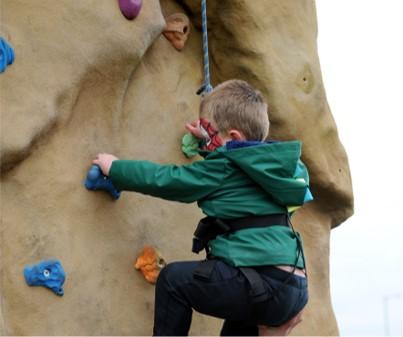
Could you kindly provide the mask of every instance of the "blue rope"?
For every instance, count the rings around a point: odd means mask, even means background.
[[[204,69],[203,67],[204,75],[204,83],[203,85],[197,92],[198,95],[204,95],[210,92],[214,89],[213,88],[210,82],[209,59],[208,43],[207,20],[207,9],[206,0],[201,0],[202,27],[203,41],[203,59]]]
[[[14,52],[10,45],[1,37],[0,38],[0,73],[4,72],[7,66],[13,63],[15,57]]]

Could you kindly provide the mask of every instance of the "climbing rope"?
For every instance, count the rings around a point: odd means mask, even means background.
[[[210,82],[209,59],[208,43],[207,20],[207,9],[206,0],[201,0],[202,27],[203,41],[203,55],[204,83],[201,88],[197,92],[197,94],[202,96],[212,91],[213,88]]]

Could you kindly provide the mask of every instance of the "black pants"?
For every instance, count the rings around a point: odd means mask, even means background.
[[[192,309],[204,314],[224,319],[225,321],[221,331],[221,336],[238,336],[243,335],[256,336],[258,332],[257,324],[272,326],[279,326],[295,316],[306,304],[308,300],[307,283],[306,279],[300,276],[292,275],[284,286],[283,281],[288,278],[291,274],[277,268],[268,266],[255,268],[261,276],[265,287],[271,296],[266,301],[255,304],[251,303],[249,292],[250,288],[247,280],[238,268],[232,267],[221,261],[217,261],[208,281],[193,277],[193,273],[201,261],[171,263],[162,269],[156,284],[154,327],[153,335],[158,336],[187,336],[190,327],[192,316]]]

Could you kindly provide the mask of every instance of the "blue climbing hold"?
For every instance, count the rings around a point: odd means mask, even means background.
[[[15,58],[15,55],[13,50],[9,44],[1,37],[0,38],[0,73],[4,72],[7,66],[13,63]]]
[[[108,192],[116,201],[120,196],[120,191],[116,189],[112,182],[110,178],[104,175],[98,165],[92,165],[87,175],[84,185],[89,190],[102,190]]]
[[[45,260],[31,266],[26,266],[24,269],[24,274],[26,282],[30,286],[43,286],[53,291],[56,295],[63,296],[64,294],[63,285],[65,281],[65,273],[63,268],[61,264],[58,260],[54,259]]]

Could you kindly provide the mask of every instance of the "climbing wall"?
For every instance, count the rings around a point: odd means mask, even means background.
[[[133,193],[123,193],[116,202],[107,193],[86,191],[83,183],[93,157],[97,152],[111,152],[123,159],[146,159],[166,163],[187,163],[191,161],[182,154],[180,145],[185,123],[198,117],[199,97],[194,94],[202,82],[202,60],[199,1],[146,0],[136,18],[129,20],[122,14],[118,1],[16,0],[0,0],[1,18],[0,35],[15,51],[15,59],[0,75],[1,142],[0,307],[0,335],[150,335],[152,328],[154,288],[132,264],[145,245],[156,247],[166,262],[196,258],[190,253],[192,232],[201,214],[196,206],[164,201]],[[295,330],[295,334],[338,334],[330,299],[328,265],[330,230],[344,221],[352,212],[352,190],[347,159],[326,101],[316,48],[316,22],[314,2],[306,0],[281,0],[259,1],[208,0],[211,60],[213,84],[231,78],[245,79],[262,91],[269,101],[272,137],[279,139],[303,139],[303,160],[309,165],[315,202],[297,212],[295,225],[305,238],[310,277],[310,298],[304,322]],[[60,260],[67,275],[63,298],[42,287],[28,287],[23,276],[23,267],[48,258]],[[183,49],[179,48],[184,42],[174,29],[162,35],[166,25],[164,17],[177,12],[187,14],[191,21],[189,35]],[[215,335],[219,332],[220,320],[195,314],[191,334]]]

